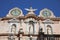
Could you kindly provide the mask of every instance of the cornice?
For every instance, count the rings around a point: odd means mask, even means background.
[[[30,14],[26,16],[23,16],[17,17],[15,18],[20,20],[23,19],[24,20],[28,18],[34,18],[36,20],[43,20],[41,21],[48,19],[55,21],[60,21],[60,17],[50,18],[39,17],[35,15]],[[0,21],[7,20],[14,19],[10,17],[5,17],[0,19],[2,20]]]

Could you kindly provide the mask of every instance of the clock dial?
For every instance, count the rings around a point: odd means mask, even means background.
[[[21,13],[21,11],[17,9],[15,9],[11,11],[11,14],[14,16],[19,16]]]
[[[42,12],[42,14],[44,17],[48,17],[52,15],[51,14],[50,11],[46,10]]]

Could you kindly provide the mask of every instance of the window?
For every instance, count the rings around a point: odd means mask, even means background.
[[[34,22],[35,23],[37,22],[29,21],[24,23],[26,23],[26,34],[34,34],[35,32]]]
[[[14,40],[16,39],[12,36],[10,36],[9,35],[8,40]]]
[[[28,38],[27,36],[25,40],[30,40],[29,36]]]
[[[49,25],[47,25],[47,34],[52,34],[53,32],[51,31],[53,31],[51,26]]]
[[[29,32],[30,34],[34,34],[35,33],[34,26],[34,22],[33,21],[29,21]]]
[[[32,40],[32,36],[30,36],[29,39]]]
[[[14,35],[16,32],[16,24],[12,24],[11,27],[11,33],[13,34],[9,35],[8,40],[15,40]]]
[[[11,32],[14,33],[16,33],[16,24],[12,24],[11,28]]]
[[[32,37],[32,40],[37,40],[37,38],[36,37]]]

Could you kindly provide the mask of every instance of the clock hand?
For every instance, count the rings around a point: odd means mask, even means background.
[[[16,14],[16,8],[14,11],[14,14]]]
[[[45,12],[45,16],[47,17],[47,12]]]

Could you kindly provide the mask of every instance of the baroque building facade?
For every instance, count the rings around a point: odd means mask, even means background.
[[[59,39],[60,35],[59,37],[60,33],[60,18],[59,17],[55,17],[54,13],[50,10],[46,8],[42,9],[39,14],[40,15],[36,16],[35,11],[38,9],[33,9],[31,6],[30,9],[26,9],[28,8],[24,9],[27,10],[27,14],[25,15],[24,15],[22,10],[20,8],[14,7],[16,8],[11,9],[7,15],[5,16],[7,17],[0,18],[0,40],[59,40],[60,38]],[[51,36],[50,38],[48,37]]]

